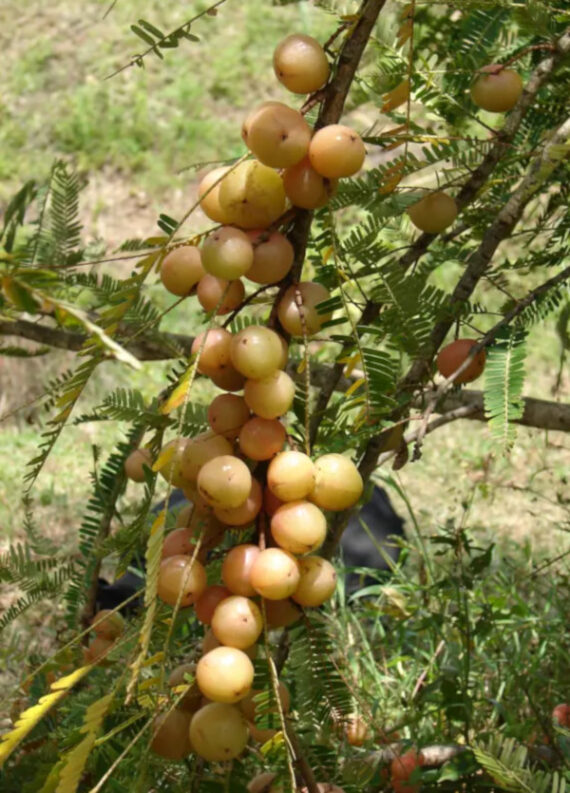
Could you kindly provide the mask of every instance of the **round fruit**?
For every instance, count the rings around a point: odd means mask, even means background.
[[[240,451],[249,458],[258,461],[270,459],[282,449],[286,436],[286,429],[278,419],[266,419],[258,417],[253,417],[244,424],[239,433]]]
[[[190,738],[194,751],[205,760],[212,762],[223,762],[231,760],[239,756],[245,748],[249,734],[246,720],[238,709],[230,705],[215,702],[206,705],[199,710],[192,718],[190,726]]]
[[[267,484],[272,493],[284,502],[295,501],[305,498],[314,489],[316,473],[314,464],[306,454],[296,451],[286,451],[280,453],[271,461],[267,473]]]
[[[294,251],[293,247],[287,238],[279,232],[274,232],[264,241],[258,242],[259,238],[265,232],[258,230],[246,232],[253,245],[253,264],[246,274],[247,279],[259,284],[275,284],[282,280],[291,269],[294,259]]]
[[[233,392],[243,390],[245,383],[245,378],[230,365],[228,365],[224,370],[215,373],[211,373],[208,375],[214,384],[223,390]]]
[[[267,515],[271,517],[274,515],[277,510],[284,502],[276,496],[272,492],[267,486],[264,492],[263,503],[263,507]]]
[[[255,721],[259,705],[254,699],[263,691],[259,689],[252,689],[248,695],[239,703],[239,707],[250,722]],[[290,707],[290,695],[288,689],[282,681],[278,682],[279,697],[283,713],[288,714]],[[270,710],[266,704],[260,709],[264,712],[278,713],[277,708],[274,704]],[[271,700],[273,703],[273,693],[271,690]]]
[[[198,334],[192,344],[191,351],[192,355],[198,354],[201,348],[200,356],[198,364],[198,371],[203,374],[209,376],[223,371],[225,367],[230,364],[230,346],[232,338],[232,334],[222,328],[211,328]]]
[[[254,674],[254,668],[250,659],[242,650],[228,646],[221,646],[210,651],[199,660],[196,670],[196,679],[202,693],[212,701],[230,704],[237,702],[249,693],[253,682]]]
[[[187,245],[175,249],[166,256],[161,264],[160,277],[163,284],[168,291],[177,296],[188,296],[196,285],[205,274],[201,261],[201,256],[198,247]]]
[[[96,636],[96,638],[91,641],[87,649],[84,649],[84,659],[86,664],[96,664],[105,658],[114,645],[114,640],[104,638],[101,636]]]
[[[436,366],[441,375],[448,379],[464,362],[473,348],[479,342],[471,339],[458,339],[442,348],[437,357]],[[468,383],[478,378],[484,370],[486,358],[486,353],[483,348],[474,357],[468,365],[453,381],[457,384]]]
[[[333,565],[327,560],[317,556],[311,556],[299,560],[300,579],[297,588],[291,596],[298,604],[304,607],[318,607],[331,598],[336,588],[337,576]]]
[[[352,176],[361,169],[366,155],[364,144],[360,136],[350,128],[339,124],[331,124],[318,130],[312,138],[309,149],[309,157],[311,165],[318,174],[329,179],[335,179]]]
[[[226,314],[240,306],[245,296],[245,289],[241,280],[237,279],[229,281],[207,273],[199,281],[197,288],[198,301],[204,310],[209,313],[217,308],[216,316]]]
[[[305,209],[312,210],[324,206],[336,191],[337,187],[336,181],[328,179],[315,171],[311,165],[308,156],[295,165],[285,170],[283,174],[283,184],[286,195],[293,205]]]
[[[203,654],[205,654],[223,645],[218,640],[210,627],[206,633],[202,641],[201,649]],[[253,662],[257,655],[257,645],[255,644],[243,650],[243,651]]]
[[[289,598],[277,600],[264,600],[267,624],[270,629],[285,627],[292,625],[300,619],[302,615],[301,610]]]
[[[413,748],[401,755],[393,758],[390,765],[391,777],[391,783],[397,793],[415,793],[420,790],[420,783],[416,783],[408,784],[410,779],[416,768],[421,767],[421,753],[417,753]]]
[[[281,176],[273,169],[255,160],[241,162],[222,182],[219,195],[222,208],[229,218],[232,224],[244,229],[265,229],[279,218],[284,211],[286,198]],[[221,277],[236,277],[222,274],[213,272]],[[206,261],[203,261],[205,269],[209,271]]]
[[[248,421],[250,417],[250,411],[243,397],[237,396],[233,394],[219,394],[211,403],[208,410],[208,421],[211,428],[215,433],[229,439],[234,440],[238,437],[242,428]]]
[[[276,102],[266,103],[250,112],[246,119],[242,128],[242,136],[246,144],[258,160],[265,165],[274,168],[286,168],[295,164],[306,156],[311,138],[311,130],[302,114],[284,104]]]
[[[175,606],[180,596],[180,607],[184,608],[195,602],[206,589],[207,581],[206,571],[200,562],[196,560],[192,561],[188,556],[179,555],[164,559],[161,563],[159,572],[157,593],[159,598],[171,606]]]
[[[188,441],[185,448],[182,458],[181,469],[182,474],[187,481],[191,482],[195,482],[202,467],[205,463],[222,455],[231,455],[233,447],[229,440],[221,435],[212,434],[211,432],[205,432]]]
[[[202,248],[202,258],[203,266],[206,272],[219,278],[229,280],[236,280],[246,273],[253,263],[253,250],[250,240],[244,232],[231,226],[224,226],[211,233],[206,239]]]
[[[321,88],[328,79],[330,68],[325,52],[317,40],[309,36],[301,34],[291,34],[281,41],[275,49],[273,59],[274,71],[279,81],[289,90],[294,93],[301,94],[311,93]]]
[[[293,401],[295,392],[295,384],[289,375],[279,370],[265,378],[257,380],[247,380],[244,387],[244,399],[252,411],[261,418],[274,419],[287,413]]]
[[[177,708],[191,713],[196,712],[199,708],[202,695],[195,681],[195,664],[182,664],[175,668],[168,677],[168,684],[169,688],[187,687],[187,691],[177,704]],[[186,677],[191,678],[192,682],[187,681]]]
[[[199,185],[198,191],[200,199],[200,205],[204,213],[212,220],[218,223],[226,224],[228,221],[226,215],[219,202],[219,193],[221,182],[217,182],[228,172],[229,167],[220,167],[211,171],[203,177]]]
[[[479,107],[489,112],[500,113],[509,111],[516,105],[523,91],[523,83],[519,74],[513,70],[501,68],[500,64],[491,64],[481,69],[471,88],[471,99]]]
[[[318,458],[315,463],[315,485],[309,496],[311,500],[321,508],[326,510],[341,511],[349,508],[355,505],[363,493],[363,483],[361,475],[353,462],[341,454],[331,453]]]
[[[284,329],[293,336],[313,335],[321,329],[322,324],[331,319],[332,313],[323,314],[318,312],[317,305],[331,298],[328,290],[320,284],[311,282],[302,282],[287,289],[278,305],[278,318]]]
[[[110,640],[114,640],[123,634],[124,630],[124,621],[120,614],[108,609],[97,611],[91,622],[91,626],[96,636]]]
[[[191,754],[192,748],[189,733],[191,713],[174,708],[167,713],[156,716],[152,725],[152,739],[150,745],[151,750],[156,754],[169,760],[180,760]]]
[[[162,559],[166,559],[175,556],[191,556],[194,552],[196,545],[191,531],[187,527],[182,527],[173,530],[166,535],[164,539],[162,551]],[[198,557],[199,561],[203,561],[199,553]]]
[[[238,507],[245,503],[251,491],[252,485],[252,478],[249,470],[245,463],[238,458],[231,455],[222,455],[206,463],[199,472],[197,482],[200,495],[211,507],[224,509]]]
[[[226,587],[218,585],[211,585],[206,588],[201,596],[197,600],[195,604],[195,612],[198,620],[203,624],[210,625],[217,606],[225,599],[231,596],[231,592]]]
[[[407,212],[412,222],[419,230],[429,233],[436,234],[441,232],[453,224],[458,214],[458,208],[454,199],[442,191],[429,194],[416,203],[407,208]]]
[[[236,508],[222,509],[224,508],[215,508],[215,514],[219,521],[227,526],[236,527],[246,526],[252,523],[261,510],[263,498],[261,484],[254,478],[252,478],[251,490],[247,499],[242,505]]]
[[[299,564],[293,555],[279,548],[269,548],[260,552],[251,569],[251,583],[256,592],[268,600],[281,600],[290,596],[297,588],[300,578],[300,571]]]
[[[304,554],[315,550],[321,546],[325,539],[327,526],[325,517],[319,508],[309,502],[300,500],[286,503],[277,510],[271,520],[271,534],[278,545],[285,550],[295,554]]]
[[[187,441],[185,438],[175,438],[167,443],[161,450],[159,457],[164,459],[158,470],[160,474],[166,482],[171,484],[174,488],[181,488],[187,483],[182,475],[181,470],[181,464],[183,452]]]
[[[152,457],[150,451],[145,448],[135,450],[129,454],[125,461],[124,468],[126,476],[134,482],[140,483],[145,481],[143,466],[148,466],[150,469],[152,465]]]
[[[269,376],[278,369],[282,358],[282,347],[281,340],[277,333],[266,327],[255,325],[251,325],[238,332],[232,337],[230,350],[231,362],[235,369],[250,379],[262,379]]]
[[[344,721],[344,733],[348,743],[352,746],[361,747],[370,738],[371,733],[367,724],[363,717],[358,714],[352,714]]]
[[[255,596],[256,592],[251,583],[251,571],[254,563],[260,553],[260,549],[257,545],[249,544],[243,544],[234,547],[228,551],[223,561],[221,573],[222,579],[227,588],[234,594],[249,597]]]
[[[263,621],[261,613],[254,601],[246,597],[233,595],[219,603],[214,612],[211,625],[216,638],[224,645],[237,648],[243,650],[255,644],[263,630]]]
[[[563,727],[570,728],[570,705],[563,703],[558,705],[553,709],[552,714],[552,720],[556,723]]]

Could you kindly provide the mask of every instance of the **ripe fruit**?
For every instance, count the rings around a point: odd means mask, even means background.
[[[192,749],[189,733],[191,714],[183,710],[173,709],[166,713],[156,716],[152,725],[152,739],[150,745],[151,750],[160,756],[172,760],[180,760],[190,754]]]
[[[332,313],[320,314],[317,309],[317,305],[331,298],[328,290],[320,284],[311,282],[302,282],[287,289],[280,301],[278,307],[278,318],[284,329],[293,336],[313,335],[319,331],[323,323],[331,319]]]
[[[315,171],[311,165],[308,156],[295,165],[285,170],[283,174],[283,184],[286,195],[294,206],[310,210],[316,209],[325,205],[338,188],[335,180],[330,180]]]
[[[300,579],[300,571],[299,564],[293,555],[279,548],[269,548],[261,552],[253,564],[251,571],[251,583],[256,592],[269,600],[279,600],[289,597],[296,589]]]
[[[330,69],[326,54],[317,40],[309,36],[301,34],[291,34],[281,41],[275,49],[273,59],[274,71],[279,81],[289,90],[294,93],[301,94],[311,93],[321,88],[327,81]]]
[[[523,84],[520,75],[513,70],[501,68],[500,64],[490,64],[480,70],[471,88],[471,99],[479,107],[489,112],[501,113],[509,111],[515,106],[523,91]]]
[[[437,234],[449,227],[454,222],[458,212],[458,208],[454,199],[450,196],[443,192],[439,191],[427,195],[419,201],[407,208],[407,212],[413,224],[420,230],[428,233]]]
[[[190,713],[195,712],[199,708],[202,695],[195,681],[195,664],[182,664],[175,668],[171,673],[167,681],[170,688],[186,687],[188,689],[182,698],[177,702],[177,707]],[[190,678],[192,682],[187,682],[186,677]]]
[[[272,706],[270,707],[265,703],[260,708],[260,703],[256,702],[255,698],[262,693],[259,689],[252,689],[248,695],[244,699],[240,701],[239,706],[250,723],[256,720],[258,708],[265,713],[278,713],[277,708],[273,700],[273,692],[271,689],[271,700]],[[282,710],[285,714],[289,712],[290,706],[290,695],[288,689],[282,681],[278,682],[279,697]]]
[[[211,171],[203,177],[199,185],[198,191],[200,199],[200,205],[203,211],[209,218],[218,223],[226,224],[228,221],[226,215],[219,202],[219,193],[221,182],[212,187],[229,169],[229,167],[220,167]]]
[[[249,733],[246,721],[238,709],[230,705],[215,702],[206,705],[199,710],[192,718],[190,726],[190,738],[194,751],[205,760],[212,762],[221,762],[228,761],[237,757],[242,753],[247,743]]]
[[[253,682],[254,672],[253,664],[246,654],[239,649],[227,646],[221,646],[210,651],[199,660],[196,669],[196,678],[198,685],[204,696],[215,702],[221,702],[229,704],[237,702],[245,696],[251,688]]]
[[[207,625],[211,624],[213,615],[217,606],[225,599],[231,596],[231,592],[226,587],[219,585],[211,585],[206,588],[201,596],[197,600],[195,604],[195,612],[198,620],[202,623]]]
[[[560,726],[570,728],[570,705],[563,703],[558,705],[553,709],[552,714],[552,720]]]
[[[181,463],[181,473],[188,482],[196,482],[200,470],[205,463],[222,455],[229,455],[233,452],[233,447],[229,440],[221,435],[212,434],[211,432],[205,432],[188,441],[184,450]]]
[[[152,459],[150,451],[145,448],[135,450],[129,454],[125,461],[124,467],[126,476],[134,482],[140,483],[145,481],[143,466],[147,466],[150,468],[152,464]]]
[[[243,650],[253,645],[258,639],[263,629],[263,621],[261,613],[254,601],[246,597],[235,595],[231,595],[219,603],[214,612],[211,625],[213,631],[217,639],[224,645],[237,648]]]
[[[218,647],[222,646],[210,627],[206,633],[201,644],[202,653],[205,654]],[[257,653],[257,645],[253,645],[243,650],[243,651],[252,661],[255,660]]]
[[[464,362],[472,349],[479,342],[471,339],[458,339],[442,348],[437,356],[436,365],[440,374],[446,378],[450,377]],[[454,379],[455,384],[467,383],[477,379],[482,373],[484,369],[486,358],[485,350],[483,349],[476,354],[465,370]]]
[[[210,234],[206,239],[202,248],[202,258],[203,266],[206,272],[219,278],[230,280],[238,279],[247,272],[253,263],[253,250],[250,240],[244,232],[232,226],[223,226]]]
[[[111,610],[106,609],[98,611],[91,621],[91,626],[96,636],[113,641],[124,633],[124,621],[120,614]]]
[[[281,176],[273,169],[255,160],[241,162],[222,182],[219,195],[221,207],[230,219],[230,223],[244,229],[264,229],[278,219],[285,209],[285,193]],[[210,271],[205,261],[204,268]],[[219,277],[229,277],[221,273]]]
[[[221,575],[223,582],[232,593],[249,597],[255,596],[256,592],[251,583],[251,571],[254,563],[260,553],[260,549],[257,545],[249,544],[244,544],[233,547],[226,555],[222,565]]]
[[[220,371],[215,373],[212,372],[208,375],[214,384],[223,390],[233,392],[242,390],[244,388],[245,378],[230,365],[229,365]]]
[[[420,790],[421,784],[417,783],[408,784],[410,779],[416,768],[421,767],[421,753],[417,753],[413,748],[401,755],[394,757],[390,765],[391,777],[391,783],[397,793],[416,793]]]
[[[265,240],[256,244],[257,241],[264,232],[259,230],[246,232],[253,245],[254,256],[252,266],[245,275],[248,279],[259,284],[273,284],[282,280],[291,269],[294,259],[294,250],[288,239],[279,232],[274,232]]]
[[[192,533],[187,527],[182,527],[173,530],[166,535],[164,539],[162,551],[162,559],[183,555],[191,557],[195,549],[195,543],[193,539]],[[199,561],[204,561],[198,554]]]
[[[197,335],[192,344],[191,351],[192,355],[197,355],[202,347],[198,364],[198,371],[203,374],[209,376],[221,372],[230,362],[230,347],[232,334],[222,328],[211,328]]]
[[[188,296],[196,285],[205,274],[201,261],[201,256],[198,247],[187,245],[175,249],[166,256],[161,264],[160,277],[163,284],[168,291],[177,296]]]
[[[252,486],[252,478],[249,470],[243,461],[231,455],[222,455],[206,463],[201,469],[197,477],[198,490],[203,499],[212,507],[231,508],[239,507],[248,499]]]
[[[188,556],[179,555],[164,559],[161,563],[159,572],[157,593],[159,598],[171,606],[175,606],[180,595],[180,607],[184,608],[195,602],[206,589],[207,581],[206,571],[201,563],[196,560],[192,561]]]
[[[294,381],[284,372],[279,370],[265,378],[257,380],[247,380],[244,387],[244,397],[247,404],[254,413],[262,418],[273,419],[283,415],[288,411],[294,399],[295,389]]]
[[[263,104],[249,113],[242,127],[242,137],[250,150],[260,162],[273,168],[286,168],[297,163],[306,156],[311,138],[311,129],[300,112],[282,103],[276,102],[269,102]]]
[[[222,508],[215,508],[215,514],[219,521],[228,526],[237,527],[246,526],[252,523],[261,510],[262,502],[262,491],[261,486],[255,478],[252,478],[251,489],[246,501],[238,507],[226,509]]]
[[[208,421],[211,428],[215,433],[229,439],[233,440],[237,438],[242,428],[248,421],[250,417],[250,411],[243,397],[237,396],[233,394],[219,394],[211,403],[208,410]]]
[[[352,714],[344,720],[343,727],[344,733],[348,743],[352,746],[360,747],[368,740],[371,734],[368,725],[362,716],[358,714]]]
[[[200,279],[197,288],[197,294],[199,303],[206,312],[214,311],[217,306],[216,316],[226,314],[238,307],[244,299],[245,293],[245,288],[242,282],[238,279],[229,281],[207,273]]]
[[[294,554],[304,554],[315,550],[321,546],[325,539],[327,526],[325,517],[319,508],[309,502],[300,500],[287,503],[278,508],[271,520],[271,532],[274,539],[281,548]]]
[[[255,325],[251,325],[241,330],[232,337],[230,346],[231,362],[235,369],[250,379],[261,379],[267,377],[279,368],[282,356],[282,349],[281,340],[277,333],[266,327]]]
[[[305,453],[294,451],[280,452],[271,462],[267,472],[267,483],[270,490],[282,501],[294,501],[305,498],[314,489],[316,473],[314,464]]]
[[[88,648],[84,649],[84,660],[86,664],[97,664],[107,655],[114,645],[114,640],[104,638],[101,636],[96,636],[96,638],[91,641]]]
[[[309,496],[311,500],[322,509],[340,511],[350,508],[356,504],[363,492],[363,480],[353,462],[341,454],[331,453],[318,458],[315,463],[315,485]]]
[[[310,556],[299,560],[300,577],[298,585],[291,597],[298,604],[305,607],[319,607],[332,596],[336,588],[337,575],[333,565],[325,559],[317,556]]]
[[[290,626],[299,620],[302,615],[301,611],[289,598],[277,600],[265,600],[265,614],[268,627],[272,629]]]
[[[311,165],[318,174],[329,179],[335,179],[352,176],[358,172],[362,166],[366,155],[364,144],[360,136],[350,128],[339,124],[331,124],[318,130],[312,138],[309,149],[309,157]]]
[[[258,461],[270,459],[282,449],[286,436],[286,429],[278,419],[266,419],[258,417],[252,417],[244,424],[239,433],[240,451],[250,459]]]
[[[181,473],[181,464],[182,456],[187,440],[184,438],[175,438],[167,443],[161,450],[157,463],[160,463],[159,474],[163,477],[166,482],[170,482],[174,488],[181,488],[187,483]]]

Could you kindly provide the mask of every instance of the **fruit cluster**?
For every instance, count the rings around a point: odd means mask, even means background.
[[[326,559],[314,554],[324,542],[328,525],[324,512],[349,509],[359,500],[364,486],[356,466],[342,454],[326,454],[315,459],[287,445],[288,436],[282,420],[292,405],[296,386],[284,370],[289,356],[286,336],[305,338],[316,334],[330,317],[317,309],[330,295],[319,283],[301,282],[282,289],[270,327],[251,325],[236,333],[213,325],[196,337],[192,349],[198,371],[223,390],[208,407],[209,431],[192,438],[176,438],[165,446],[154,464],[147,448],[136,449],[126,461],[126,475],[136,482],[145,481],[145,466],[152,467],[172,485],[182,489],[190,502],[180,513],[176,528],[165,537],[158,580],[158,597],[176,609],[191,607],[205,631],[198,663],[179,666],[170,675],[169,684],[179,696],[177,704],[155,718],[151,748],[162,757],[178,760],[193,752],[208,761],[226,761],[241,755],[250,736],[263,742],[275,732],[255,727],[254,659],[263,630],[292,625],[307,607],[320,607],[335,592],[336,570]],[[209,172],[199,184],[200,206],[217,225],[200,246],[186,244],[175,247],[161,262],[160,277],[166,289],[182,298],[195,293],[202,308],[215,318],[240,308],[245,296],[244,277],[259,285],[282,284],[292,270],[296,253],[287,237],[278,230],[289,203],[295,208],[310,210],[322,207],[335,192],[339,179],[358,173],[367,153],[359,134],[338,123],[312,130],[301,111],[271,100],[251,110],[240,131],[252,158]],[[290,35],[277,46],[274,55],[275,76],[291,91],[301,95],[321,90],[329,78],[329,62],[320,44],[309,36]],[[477,78],[471,96],[480,107],[496,112],[511,108],[521,92],[510,71],[492,66]],[[459,210],[453,197],[435,191],[409,208],[408,215],[417,228],[437,234],[454,222]],[[86,652],[88,661],[98,662],[119,635],[114,622],[104,617],[96,625],[97,637]],[[417,789],[408,779],[419,762],[415,751],[394,759],[391,771],[393,788],[403,792]],[[437,361],[444,377],[454,372],[476,342],[462,339],[443,349]],[[344,728],[347,740],[357,747],[367,740],[368,727],[355,715]],[[208,554],[223,543],[226,549],[219,580],[208,583]],[[257,542],[230,544],[227,533],[254,525]],[[467,382],[480,374],[485,362],[483,351],[456,381]],[[266,774],[251,783],[250,789],[280,790]],[[289,692],[279,682],[279,711],[289,711]],[[319,789],[342,792],[336,786],[319,782]]]

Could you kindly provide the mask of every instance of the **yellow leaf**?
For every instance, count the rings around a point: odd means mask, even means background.
[[[192,383],[192,379],[188,371],[183,377],[180,383],[176,387],[168,399],[161,408],[161,413],[168,414],[184,403],[189,389]]]
[[[285,739],[282,731],[279,731],[260,747],[260,750],[263,755],[267,755],[271,751],[275,749],[280,746],[283,746],[285,742]]]
[[[297,368],[297,372],[298,374],[302,374],[305,370],[306,366],[306,361],[307,360],[303,359],[299,362],[299,364]]]
[[[139,691],[147,691],[154,688],[160,684],[161,680],[161,676],[155,676],[145,680],[140,683],[139,687]],[[148,659],[143,664],[143,666],[147,665]]]
[[[84,719],[84,723],[79,731],[87,736],[66,755],[65,764],[60,772],[59,783],[55,793],[76,793],[79,784],[87,761],[95,742],[97,734],[101,727],[105,716],[113,700],[114,695],[112,693],[104,696],[88,707]]]
[[[387,169],[384,173],[382,178],[382,182],[378,190],[379,193],[385,195],[392,193],[400,182],[403,176],[404,162],[402,161]]]
[[[347,365],[344,373],[346,377],[349,377],[352,373],[355,367],[360,363],[361,359],[360,353],[356,353],[338,361],[341,363],[346,363]]]
[[[149,657],[142,666],[150,666],[157,663],[161,663],[165,658],[165,654],[162,650]]]
[[[323,264],[326,264],[334,252],[334,247],[330,246],[323,252],[322,261],[323,259]]]
[[[359,388],[366,382],[365,378],[359,378],[352,384],[346,392],[344,396],[349,397]]]
[[[176,451],[176,447],[173,443],[173,445],[166,445],[160,452],[158,457],[152,466],[152,471],[157,472],[169,464],[172,460]]]
[[[63,699],[71,688],[85,676],[90,670],[92,666],[82,666],[70,674],[54,682],[50,688],[50,693],[40,698],[39,702],[22,712],[16,722],[14,729],[2,736],[0,746],[0,768],[14,750],[43,718],[47,715],[51,708]]]
[[[383,98],[382,112],[389,112],[397,108],[403,104],[406,103],[410,95],[410,87],[409,80],[407,79],[403,81],[391,91],[384,95]]]

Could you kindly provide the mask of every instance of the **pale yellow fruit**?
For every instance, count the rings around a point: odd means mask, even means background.
[[[294,93],[301,94],[311,93],[321,88],[328,79],[330,68],[325,52],[317,40],[304,34],[291,34],[279,43],[274,52],[273,62],[275,74],[280,82],[289,90]]]
[[[231,705],[216,702],[205,705],[192,717],[190,728],[190,739],[195,752],[204,759],[211,762],[226,762],[239,756],[245,748],[249,735],[247,723],[241,712]]]
[[[305,501],[295,501],[284,504],[278,508],[271,520],[271,532],[274,539],[280,547],[294,554],[303,554],[311,552],[319,548],[325,540],[327,527],[326,520],[322,512],[315,505]]]
[[[499,64],[491,64],[481,69],[471,88],[471,99],[479,107],[489,112],[500,113],[510,111],[517,103],[523,91],[523,83],[519,73],[509,69],[498,69]]]
[[[351,128],[338,124],[331,124],[318,130],[312,138],[309,149],[309,159],[314,170],[322,176],[331,179],[335,179],[352,176],[360,170],[364,162],[366,151],[361,137]]]
[[[285,451],[278,454],[272,459],[267,472],[267,484],[272,493],[283,502],[296,501],[304,498],[314,490],[316,479],[316,473],[315,466],[311,460],[306,454],[296,451]]]
[[[250,112],[244,123],[242,134],[248,147],[260,162],[273,168],[284,168],[294,165],[306,156],[311,138],[311,129],[300,112],[281,103],[274,102],[264,104]]]
[[[232,704],[237,702],[248,694],[252,686],[254,674],[254,667],[248,656],[238,648],[226,646],[220,646],[210,651],[199,660],[196,669],[196,678],[198,685],[204,696],[213,701]]]
[[[259,380],[247,380],[244,387],[244,399],[252,411],[257,415],[263,418],[270,419],[278,418],[286,413],[292,405],[295,393],[295,384],[291,377],[283,371],[279,370],[267,377]]]
[[[281,600],[290,596],[295,592],[300,580],[300,572],[299,563],[293,555],[279,548],[269,548],[261,552],[253,564],[251,572],[251,583],[256,592],[268,600]]]
[[[225,224],[229,222],[226,215],[219,202],[219,198],[220,182],[217,181],[228,172],[229,166],[214,169],[204,176],[199,185],[199,189],[200,205],[203,211],[209,218],[217,223]]]
[[[429,194],[416,203],[407,208],[407,212],[413,224],[420,230],[429,233],[439,233],[452,225],[456,218],[458,213],[458,208],[454,199],[450,196],[441,191]]]
[[[315,462],[315,485],[309,496],[310,500],[322,509],[340,511],[350,508],[356,504],[363,492],[363,482],[359,472],[354,463],[342,454],[332,453],[319,457]]]
[[[181,469],[183,475],[188,482],[196,482],[200,470],[205,463],[223,455],[231,455],[233,450],[231,442],[226,438],[221,435],[217,435],[210,432],[205,432],[188,441],[186,445],[182,456]]]
[[[212,507],[225,509],[238,507],[245,503],[250,493],[252,486],[252,478],[249,470],[243,461],[231,455],[222,455],[205,463],[200,470],[197,478],[198,490],[203,499]]]
[[[310,556],[299,560],[300,577],[297,587],[291,596],[294,601],[305,607],[318,607],[332,597],[336,588],[337,578],[336,572],[332,564],[322,557]]]
[[[176,248],[165,257],[160,267],[160,277],[163,284],[168,291],[177,296],[188,296],[205,273],[201,260],[200,250],[194,246],[187,245]]]
[[[224,226],[210,233],[202,246],[202,263],[205,271],[210,274],[219,278],[231,281],[239,278],[247,272],[253,263],[253,250],[250,240],[244,232],[232,226]]]
[[[281,216],[285,208],[285,193],[281,176],[274,170],[254,160],[240,163],[223,181],[220,191],[220,203],[230,219],[232,224],[243,229],[265,229]],[[208,270],[205,260],[204,267]]]
[[[278,305],[278,318],[284,329],[293,336],[310,336],[319,332],[323,323],[329,321],[332,317],[332,313],[319,313],[317,309],[318,305],[330,299],[330,293],[325,287],[318,283],[310,282],[302,282],[287,289]]]

